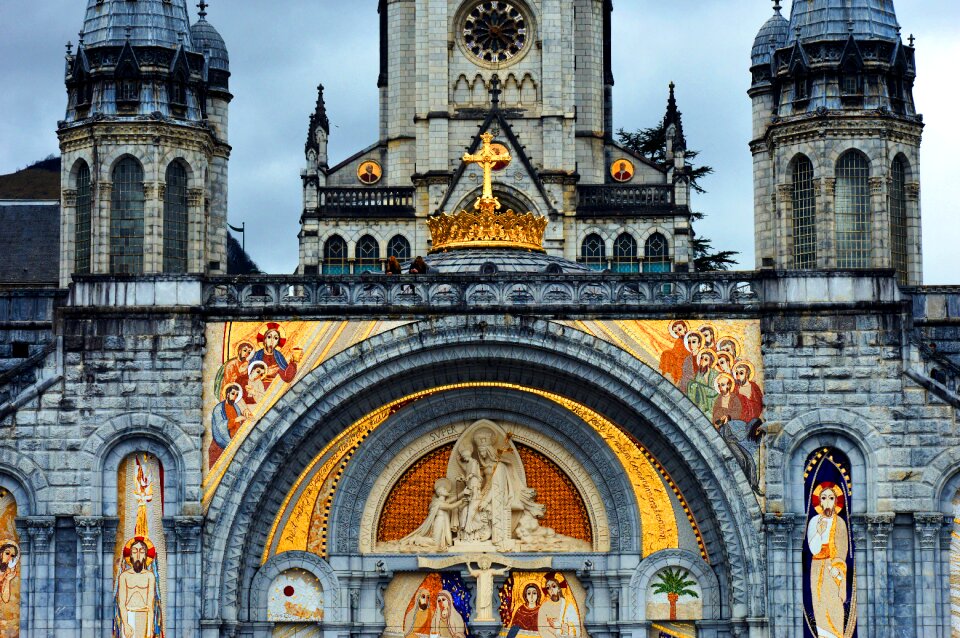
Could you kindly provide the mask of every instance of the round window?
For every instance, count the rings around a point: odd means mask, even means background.
[[[480,62],[493,65],[498,65],[512,62],[528,48],[531,36],[529,19],[516,3],[502,0],[485,0],[475,4],[462,19],[462,42],[467,51]]]

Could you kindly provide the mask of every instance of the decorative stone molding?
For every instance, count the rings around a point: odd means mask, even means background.
[[[157,186],[157,198],[160,200],[164,200],[166,191],[166,183],[159,183]]]
[[[914,523],[918,539],[921,549],[930,550],[937,549],[939,538],[944,522],[944,514],[937,512],[929,513],[914,513]]]
[[[793,193],[793,185],[789,183],[779,184],[777,188],[778,193],[780,202],[787,204],[792,203]]]
[[[100,551],[102,534],[103,520],[101,517],[75,517],[75,527],[79,539],[82,552],[87,553],[92,553]]]
[[[198,207],[203,205],[204,197],[204,189],[200,188],[192,188],[188,190],[188,205],[191,207]]]
[[[875,194],[882,193],[884,189],[885,180],[884,177],[876,176],[869,178],[869,183],[871,188],[871,192]]]
[[[767,514],[764,521],[773,549],[786,550],[789,546],[790,537],[796,525],[798,516],[792,513],[785,513],[781,514]]]
[[[174,522],[178,545],[180,552],[195,553],[199,551],[200,547],[200,538],[202,530],[203,521],[202,517],[185,516],[181,517],[176,517]]]
[[[906,193],[907,199],[911,201],[915,201],[919,200],[920,196],[920,181],[912,181],[906,183]]]
[[[868,531],[875,550],[883,550],[887,548],[890,534],[892,530],[894,516],[891,512],[890,514],[868,514],[865,518]]]
[[[77,195],[78,191],[74,189],[64,189],[62,192],[62,199],[64,207],[75,207],[77,204]]]
[[[47,552],[50,548],[50,542],[53,536],[55,524],[55,518],[51,517],[32,517],[25,519],[27,534],[30,540],[32,551],[36,553],[42,553]]]
[[[147,201],[155,199],[158,197],[158,193],[162,185],[154,182],[146,182],[143,184],[144,192],[144,196]]]
[[[835,194],[836,182],[836,178],[829,177],[827,178],[823,178],[823,190],[824,194],[828,197],[833,197]]]

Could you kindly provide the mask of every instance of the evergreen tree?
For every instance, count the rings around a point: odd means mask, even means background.
[[[629,132],[622,129],[618,131],[619,143],[629,150],[644,157],[663,168],[667,168],[666,147],[666,124],[662,121],[658,126],[639,130],[635,132]],[[694,253],[696,272],[726,271],[738,263],[735,258],[740,253],[736,251],[714,251],[711,240],[700,236],[694,233],[691,243]],[[696,192],[702,194],[707,192],[700,184],[700,180],[712,174],[715,170],[710,165],[696,166],[691,163],[699,156],[699,151],[687,149],[684,154],[687,165],[687,172],[691,187]],[[699,221],[705,218],[704,212],[691,212],[692,221]]]

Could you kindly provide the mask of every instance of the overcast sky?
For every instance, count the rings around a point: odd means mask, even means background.
[[[230,222],[248,224],[247,249],[265,272],[291,273],[297,264],[303,147],[319,81],[325,84],[331,126],[330,165],[375,142],[378,136],[378,37],[377,0],[212,0],[208,19],[220,30],[230,51],[234,99],[230,112]],[[615,127],[633,129],[653,125],[663,116],[668,82],[675,81],[689,146],[703,151],[700,160],[717,171],[703,183],[710,193],[695,198],[694,207],[709,214],[696,231],[714,240],[716,247],[741,251],[740,268],[753,269],[752,165],[748,147],[751,129],[749,54],[756,31],[771,14],[771,3],[764,0],[615,0],[614,25]],[[955,96],[957,64],[960,59],[960,3],[955,0],[898,0],[896,4],[904,35],[917,34],[918,78],[914,96],[926,123],[922,159],[922,195],[926,284],[960,283],[956,268],[960,229],[950,183],[956,184],[956,159],[960,141],[960,123]],[[85,0],[0,1],[0,165],[0,174],[8,173],[58,151],[55,128],[64,115],[63,54],[66,41],[76,42],[85,12]]]

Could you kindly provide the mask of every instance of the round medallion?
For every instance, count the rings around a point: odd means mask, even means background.
[[[361,163],[357,171],[358,180],[365,185],[372,185],[377,183],[381,180],[383,172],[382,168],[379,163],[369,160]]]
[[[502,0],[486,0],[476,3],[463,19],[461,36],[463,45],[472,56],[484,63],[497,65],[511,62],[527,49],[530,39],[530,27],[528,18],[514,3]]]
[[[505,145],[496,141],[495,143],[491,144],[491,150],[498,155],[507,157],[509,155],[509,151]],[[498,162],[493,166],[493,170],[497,172],[501,171],[511,164],[509,160],[503,160]]]
[[[611,169],[611,175],[614,180],[621,183],[629,182],[635,174],[635,166],[630,160],[621,158],[613,162]]]

